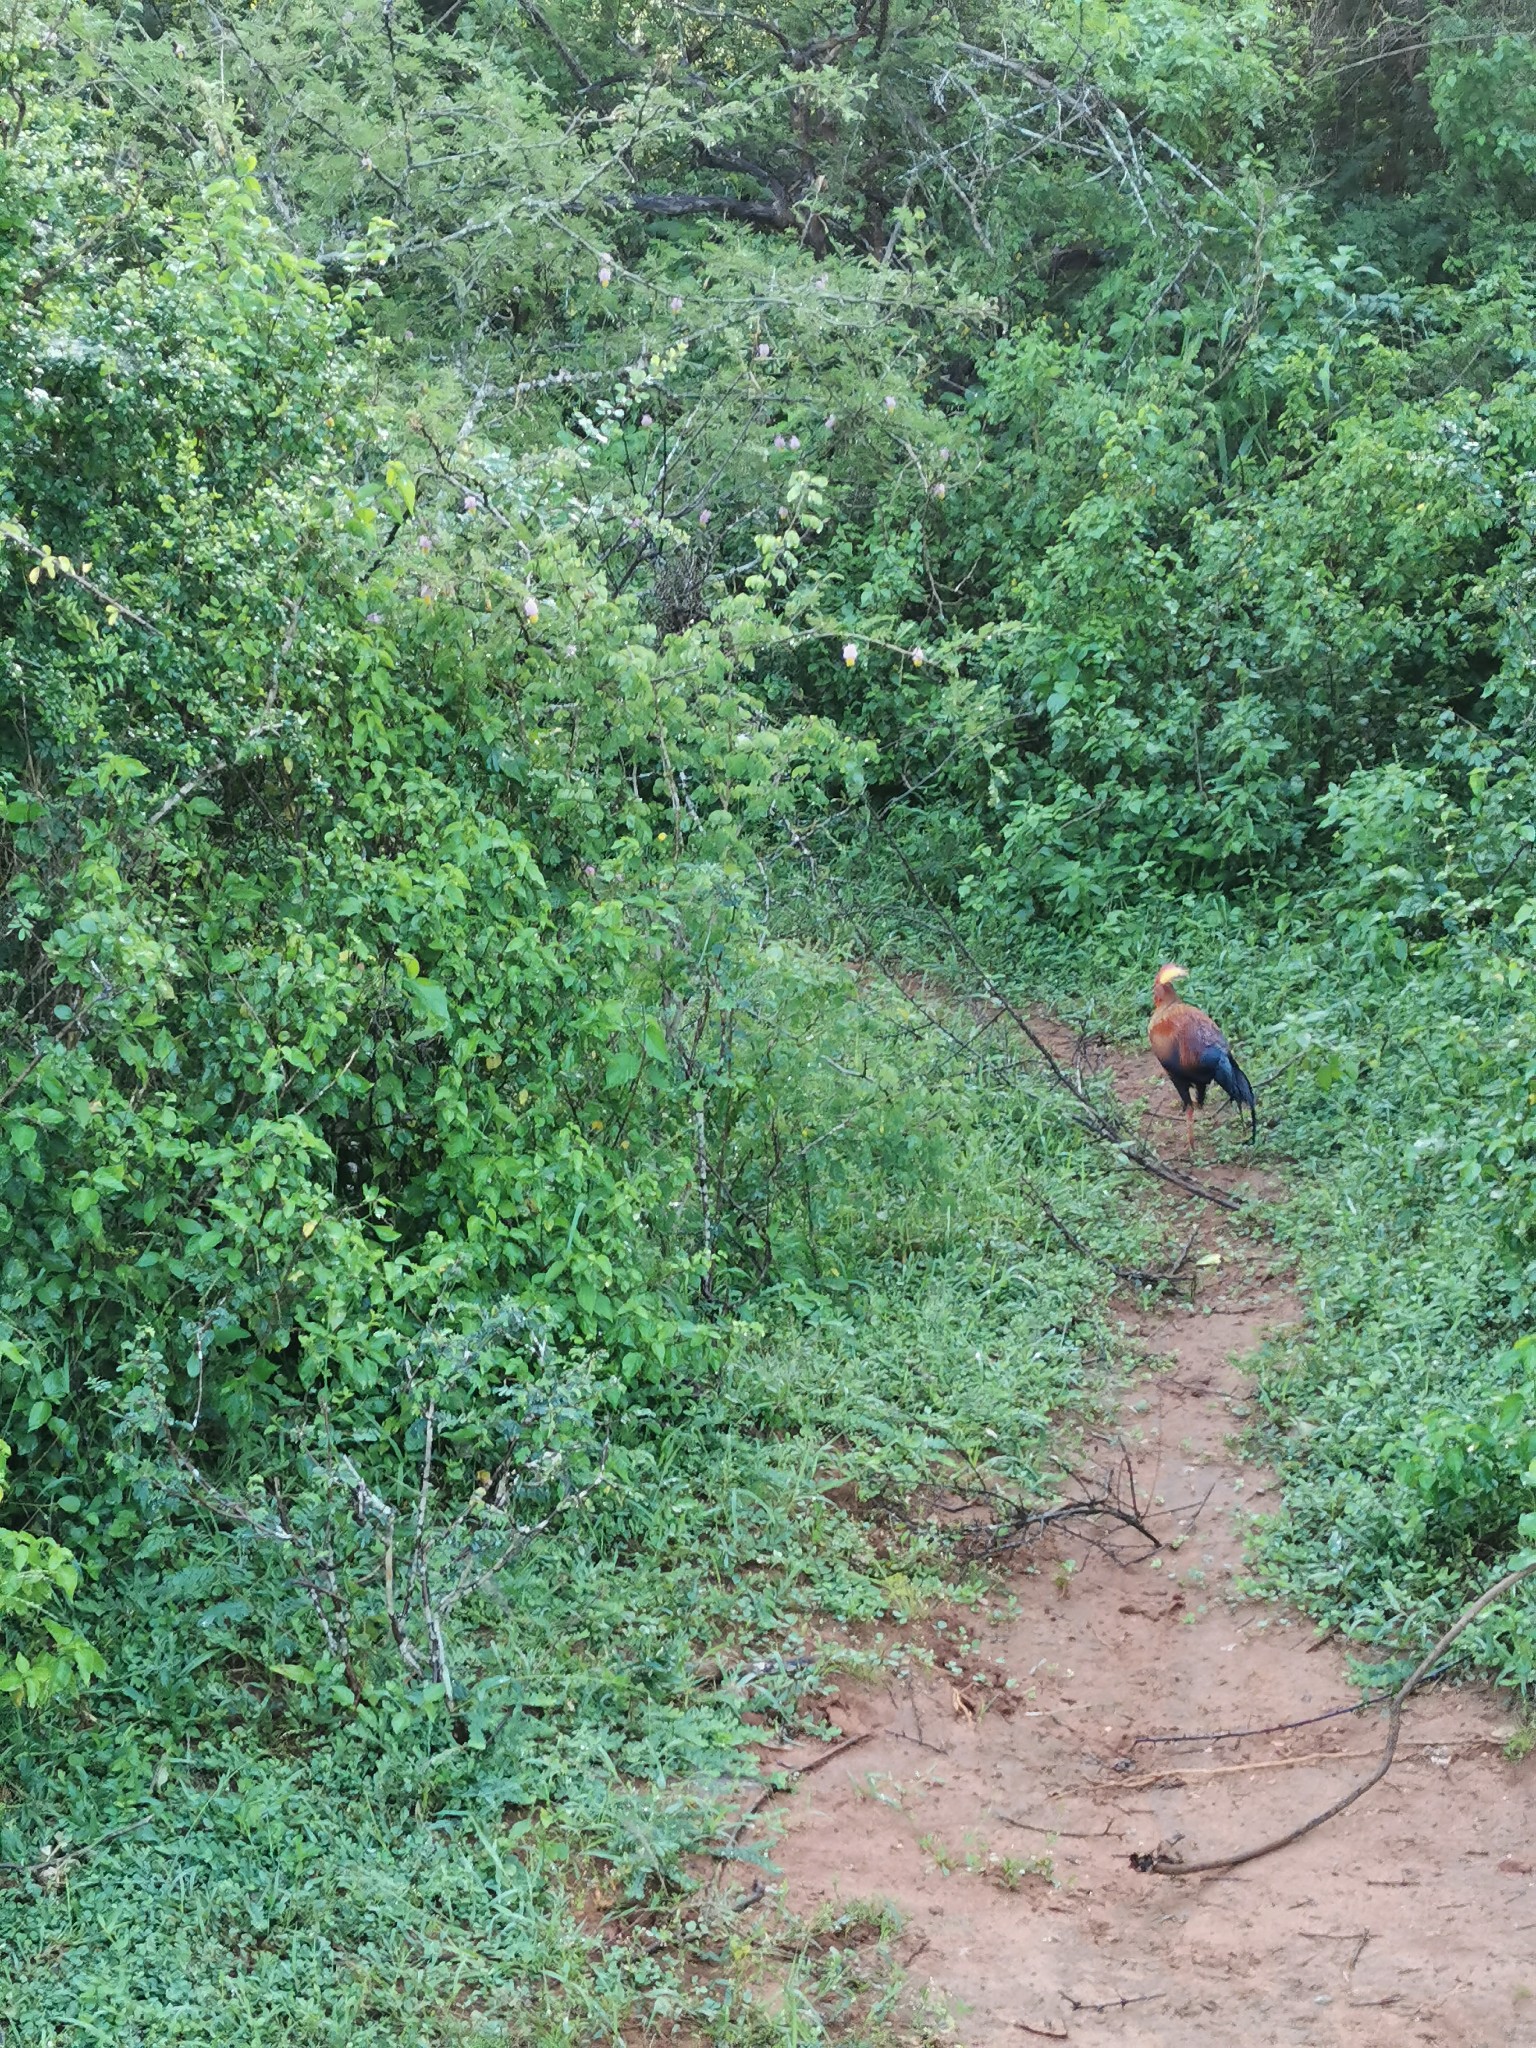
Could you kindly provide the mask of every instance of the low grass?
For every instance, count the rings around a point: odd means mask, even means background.
[[[477,1678],[468,1708],[424,1707],[387,1682],[350,1707],[280,1671],[312,1651],[309,1614],[270,1547],[183,1518],[79,1602],[110,1674],[84,1700],[0,1732],[0,2011],[14,2048],[102,2042],[114,2048],[526,2044],[672,2039],[779,2048],[819,2039],[875,2045],[898,2030],[889,1915],[830,1930],[731,1908],[764,1868],[727,1845],[763,1721],[805,1734],[833,1669],[903,1654],[903,1634],[935,1601],[982,1596],[935,1524],[884,1512],[959,1458],[1033,1493],[1044,1489],[1115,1359],[1103,1266],[1069,1247],[1036,1207],[1041,1186],[1084,1243],[1129,1262],[1146,1254],[1146,1229],[1068,1118],[881,997],[877,1017],[934,1062],[934,1099],[948,1126],[950,1171],[896,1201],[871,1188],[831,1260],[845,1284],[815,1299],[764,1296],[682,1421],[624,1443],[621,1477],[519,1559],[467,1625]],[[906,2005],[901,2039],[929,2024]]]
[[[849,1189],[821,1291],[771,1291],[756,1302],[682,1420],[623,1445],[622,1478],[522,1557],[470,1620],[477,1690],[463,1718],[384,1686],[347,1711],[276,1671],[303,1648],[308,1615],[269,1551],[184,1521],[81,1601],[110,1676],[73,1708],[6,1725],[0,1762],[0,2010],[15,2044],[499,2044],[912,2042],[943,2020],[902,1998],[889,1913],[844,1907],[836,1924],[792,1925],[773,1907],[734,1911],[766,1869],[729,1841],[763,1724],[809,1736],[834,1672],[905,1655],[934,1603],[985,1596],[934,1523],[901,1511],[957,1459],[1044,1494],[1116,1364],[1106,1262],[1154,1263],[1164,1230],[1159,1198],[1128,1202],[1125,1178],[1055,1099],[992,1044],[964,1048],[975,1019],[948,1000],[934,1029],[871,978],[870,1029],[895,1034],[931,1092],[945,1167],[919,1186]],[[1469,1027],[1495,1029],[1499,999],[1370,950],[1346,922],[1202,902],[1137,908],[1072,937],[1035,930],[972,934],[990,974],[1094,1029],[1139,1036],[1155,965],[1181,957],[1260,1087],[1260,1153],[1286,1180],[1271,1226],[1300,1256],[1310,1324],[1264,1368],[1257,1431],[1285,1477],[1285,1507],[1259,1535],[1255,1572],[1377,1653],[1410,1652],[1506,1563],[1529,1492],[1499,1406],[1526,1385],[1520,1287],[1488,1188],[1447,1169],[1442,1137],[1458,1104],[1443,1049]],[[1536,1661],[1532,1605],[1515,1601],[1466,1637],[1467,1664],[1527,1690]],[[938,923],[908,922],[901,951],[963,991],[975,976]],[[847,949],[869,935],[869,891],[857,930],[823,914],[823,936]],[[1090,1255],[1073,1250],[1042,1212],[1042,1194]]]

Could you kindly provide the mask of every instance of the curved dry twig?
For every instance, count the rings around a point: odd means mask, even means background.
[[[1132,1868],[1147,1875],[1188,1876],[1232,1869],[1275,1852],[1298,1841],[1347,1809],[1386,1776],[1395,1758],[1401,1730],[1402,1710],[1408,1698],[1430,1673],[1446,1650],[1483,1611],[1536,1571],[1536,1559],[1508,1573],[1469,1605],[1445,1632],[1392,1697],[1389,1712],[1389,1732],[1383,1752],[1372,1772],[1329,1806],[1280,1837],[1230,1855],[1190,1862],[1157,1851],[1131,1855]]]

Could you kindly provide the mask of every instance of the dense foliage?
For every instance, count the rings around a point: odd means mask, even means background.
[[[660,1926],[741,1748],[743,1704],[787,1715],[795,1686],[720,1687],[733,1660],[765,1672],[814,1611],[885,1627],[939,1583],[935,1539],[874,1533],[855,1509],[960,1452],[1026,1488],[1045,1483],[1051,1411],[1091,1397],[1100,1279],[1042,1220],[1039,1184],[1103,1246],[1144,1232],[1076,1128],[874,963],[943,964],[930,906],[943,903],[999,971],[1130,1028],[1156,956],[1193,958],[1275,1083],[1313,1324],[1267,1382],[1273,1443],[1291,1478],[1262,1568],[1365,1639],[1411,1644],[1536,1539],[1536,1150],[1536,874],[1536,43],[1522,7],[1162,0],[624,8],[574,0],[262,0],[235,16],[191,0],[132,0],[43,18],[18,5],[0,36],[0,1423],[9,1451],[0,1562],[9,1861],[33,1874],[42,1833],[91,1838],[89,1970],[9,1968],[16,2037],[145,2040],[597,2038],[683,2014],[714,2040],[802,2039],[813,2021],[879,2039],[878,1975],[819,1942],[814,1993],[755,1998],[750,1944],[694,1902]],[[4,1897],[13,1957],[69,1946],[73,1908],[41,1880]],[[1536,1610],[1515,1602],[1479,1625],[1475,1654],[1512,1685],[1536,1677]],[[400,2009],[397,1952],[425,1958]],[[187,1828],[207,1876],[185,1900]]]

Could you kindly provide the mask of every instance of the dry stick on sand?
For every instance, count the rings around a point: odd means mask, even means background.
[[[823,1767],[844,1752],[869,1740],[882,1730],[869,1730],[845,1738],[786,1774],[795,1781]],[[786,1786],[769,1785],[761,1792],[731,1829],[722,1850],[710,1852],[723,1861],[729,1856],[741,1834],[757,1813],[782,1791],[790,1789]]]
[[[1386,1745],[1374,1770],[1354,1788],[1313,1817],[1278,1838],[1231,1855],[1192,1862],[1154,1852],[1135,1854],[1130,1859],[1133,1869],[1144,1873],[1172,1876],[1188,1876],[1231,1869],[1268,1855],[1296,1842],[1345,1810],[1385,1777],[1394,1760],[1400,1735],[1402,1710],[1407,1700],[1451,1645],[1480,1614],[1536,1571],[1536,1559],[1506,1574],[1468,1606],[1440,1638],[1393,1696],[1389,1711],[1389,1730]]]
[[[1129,1267],[1114,1261],[1085,1244],[1050,1206],[1038,1189],[1026,1176],[1020,1175],[1020,1181],[1044,1217],[1079,1255],[1104,1266],[1125,1284],[1139,1286],[1162,1284],[1178,1276],[1192,1250],[1197,1232],[1191,1232],[1178,1256],[1164,1269],[1148,1269]]]
[[[1344,1760],[1360,1760],[1375,1753],[1369,1750],[1348,1750],[1335,1752],[1310,1752],[1298,1756],[1275,1759],[1263,1759],[1216,1767],[1187,1767],[1175,1763],[1146,1775],[1117,1781],[1113,1787],[1116,1792],[1182,1785],[1190,1781],[1308,1766]]]

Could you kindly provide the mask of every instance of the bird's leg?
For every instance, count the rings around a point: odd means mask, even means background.
[[[1192,1103],[1186,1103],[1185,1108],[1187,1144],[1190,1156],[1193,1157],[1195,1149],[1193,1132],[1194,1122],[1194,1107]]]

